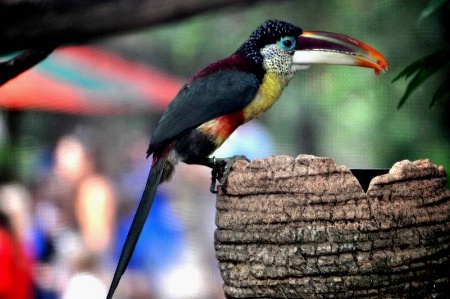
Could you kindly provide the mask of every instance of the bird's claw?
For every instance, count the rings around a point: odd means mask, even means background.
[[[215,157],[212,157],[213,161],[211,173],[211,179],[210,192],[214,194],[217,194],[218,192],[216,188],[216,181],[218,177],[219,169],[218,164],[217,166],[217,161]]]
[[[215,194],[218,193],[218,189],[215,187],[225,185],[233,164],[237,160],[246,160],[247,162],[251,162],[246,156],[242,155],[234,155],[236,156],[225,158],[221,158],[217,159],[213,156],[213,162],[211,174],[212,176],[211,181],[210,192]],[[216,181],[219,180],[219,184],[217,186]]]

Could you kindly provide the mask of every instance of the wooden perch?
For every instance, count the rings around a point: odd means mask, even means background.
[[[437,167],[427,160],[397,162],[388,173],[373,179],[366,194],[347,167],[335,165],[333,159],[302,155],[295,159],[287,156],[277,156],[250,162],[236,161],[224,187],[217,197],[215,248],[227,298],[368,298],[372,297],[391,298],[439,298],[448,296],[448,287],[450,283],[450,190],[446,188],[447,177],[442,166]]]

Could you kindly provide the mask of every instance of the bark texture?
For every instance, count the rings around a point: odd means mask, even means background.
[[[450,279],[450,191],[446,186],[447,178],[444,169],[426,160],[411,162],[406,160],[396,163],[387,174],[373,178],[366,195],[357,180],[345,166],[336,166],[333,159],[302,155],[294,159],[288,156],[276,156],[251,162],[241,161],[235,162],[226,184],[217,197],[215,245],[226,296],[232,298],[367,298],[375,297],[390,298],[448,298]]]

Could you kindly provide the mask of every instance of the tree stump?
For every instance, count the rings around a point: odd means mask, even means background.
[[[227,298],[411,298],[449,298],[450,272],[450,191],[446,188],[447,177],[442,166],[438,167],[427,160],[397,162],[387,174],[379,176],[373,179],[366,194],[347,167],[335,165],[333,159],[302,155],[294,159],[288,156],[276,156],[250,162],[236,160],[225,184],[217,197],[215,248]]]

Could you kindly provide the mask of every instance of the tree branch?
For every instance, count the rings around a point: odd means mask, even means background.
[[[154,25],[181,20],[207,11],[237,5],[248,5],[262,0],[251,0],[247,1],[235,0],[110,0],[67,0],[63,1],[57,0],[45,0],[41,1],[29,0],[0,0],[0,55],[18,50],[41,48],[47,48],[49,44],[81,43],[91,39]]]
[[[57,46],[72,43],[82,43],[95,38],[119,33],[139,28],[181,20],[207,11],[234,5],[249,5],[262,0],[241,1],[237,0],[102,0],[61,0],[0,0],[0,55],[20,50],[28,50],[8,61],[0,63],[0,86],[36,64],[47,57]]]
[[[9,60],[0,63],[0,86],[1,86],[11,79],[16,77],[21,73],[32,67],[47,57],[56,47],[52,47],[47,49],[34,49],[28,50],[20,54]]]

